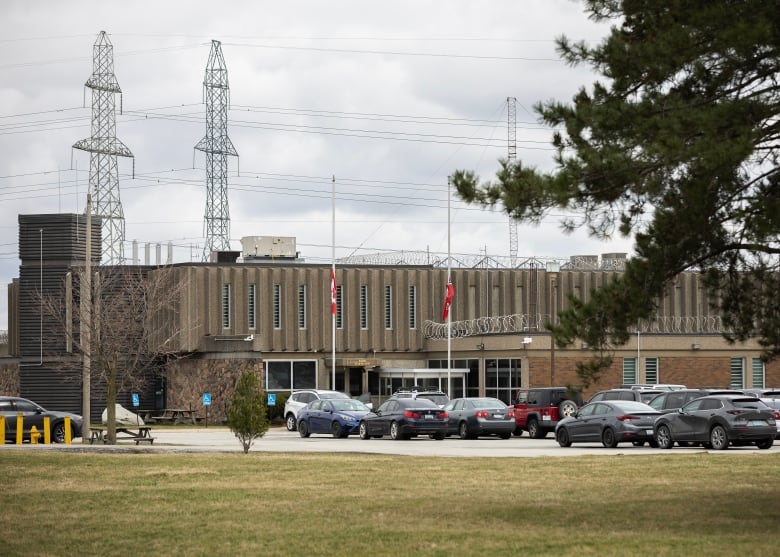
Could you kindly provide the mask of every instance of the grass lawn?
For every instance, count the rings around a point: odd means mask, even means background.
[[[729,455],[721,454],[571,457],[552,458],[434,458],[371,455],[250,453],[208,454],[99,454],[0,449],[0,532],[1,556],[201,556],[395,556],[612,555],[776,555],[780,550],[780,454]]]

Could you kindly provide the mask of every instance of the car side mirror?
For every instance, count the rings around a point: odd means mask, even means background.
[[[683,414],[686,412],[684,412],[682,407],[677,409],[678,414]]]

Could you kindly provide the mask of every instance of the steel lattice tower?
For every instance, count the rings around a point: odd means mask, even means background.
[[[213,40],[204,78],[204,94],[206,106],[206,116],[207,130],[205,136],[194,148],[206,153],[206,176],[207,182],[205,218],[205,241],[203,260],[208,261],[212,252],[230,250],[230,225],[228,201],[227,170],[228,172],[227,156],[239,156],[227,134],[229,95],[229,87],[227,70],[219,41]]]
[[[507,110],[508,120],[508,161],[511,165],[516,159],[516,97],[508,97],[507,102],[508,112]],[[509,237],[510,259],[510,263],[513,269],[516,263],[518,248],[517,222],[509,215]]]
[[[93,73],[84,85],[92,90],[92,105],[91,136],[75,143],[72,148],[90,152],[90,165],[89,184],[94,203],[92,213],[102,218],[102,262],[112,264],[122,264],[124,257],[125,222],[120,198],[117,156],[133,157],[132,153],[116,136],[115,111],[115,93],[121,94],[121,89],[114,74],[113,47],[105,31],[101,31],[93,47]]]

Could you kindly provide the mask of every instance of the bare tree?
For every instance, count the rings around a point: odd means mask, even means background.
[[[90,300],[77,295],[85,278],[83,270],[76,269],[66,281],[61,295],[49,294],[39,295],[43,313],[58,333],[63,335],[67,344],[65,353],[73,351],[90,362],[91,376],[106,385],[107,435],[110,443],[116,443],[116,402],[118,393],[140,388],[153,371],[168,361],[185,356],[180,349],[179,335],[182,331],[178,312],[182,284],[176,280],[171,268],[152,269],[134,266],[100,267],[92,276]],[[82,311],[79,307],[83,302],[89,314],[89,334],[80,333]]]

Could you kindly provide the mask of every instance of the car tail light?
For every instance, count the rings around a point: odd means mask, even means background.
[[[621,421],[625,421],[636,420],[641,419],[640,416],[632,415],[621,415],[616,417],[617,420]]]
[[[510,408],[507,415],[508,415],[509,418],[515,418],[514,408]]]
[[[439,413],[439,418],[442,419],[448,419],[448,413],[445,411],[443,411]]]
[[[478,418],[488,418],[489,415],[487,411],[481,410],[479,410],[475,412],[475,417]]]
[[[416,419],[420,419],[421,416],[420,413],[408,410],[404,412],[404,416],[405,418]]]

